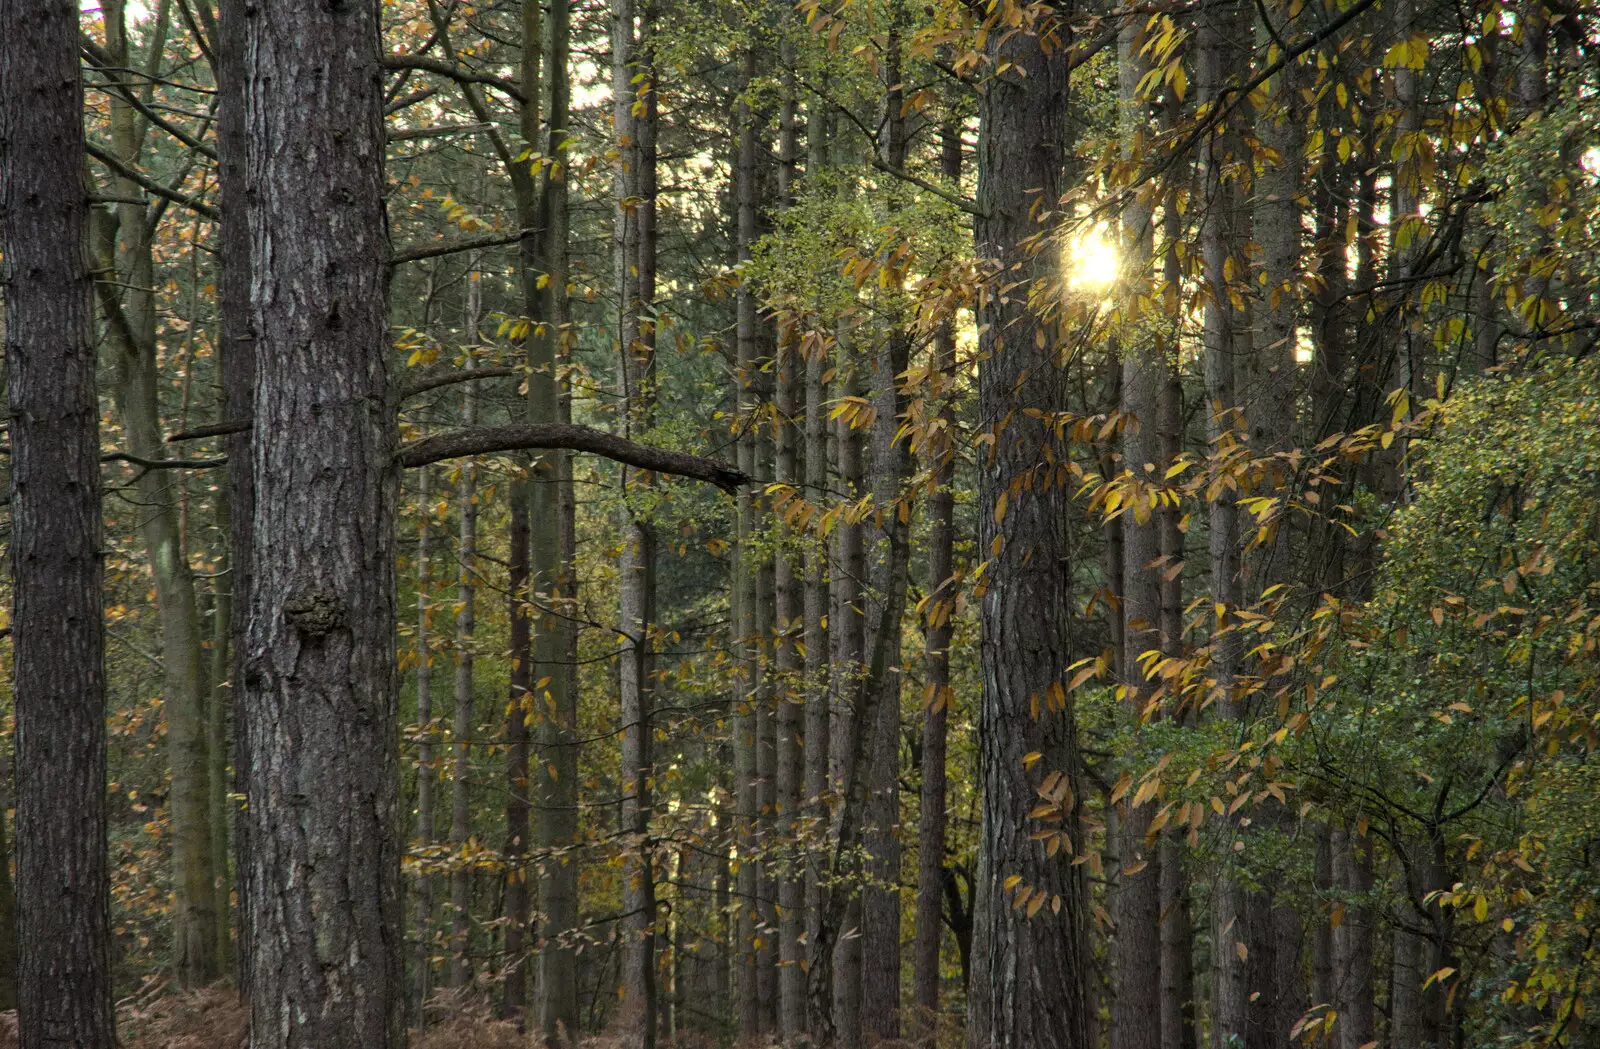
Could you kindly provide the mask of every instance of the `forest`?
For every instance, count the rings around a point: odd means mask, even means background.
[[[1600,726],[1600,8],[1569,0],[0,0],[0,263],[6,408],[0,427],[0,1011],[0,1045],[36,1049],[724,1049],[1548,1049],[1600,1045]]]

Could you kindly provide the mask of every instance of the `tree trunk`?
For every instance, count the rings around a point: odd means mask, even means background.
[[[418,488],[417,581],[417,611],[416,644],[418,656],[416,683],[418,750],[416,841],[424,847],[434,844],[437,838],[434,795],[439,776],[434,765],[434,738],[431,685],[431,661],[430,528],[432,513],[430,502],[431,469],[424,467],[420,472]],[[420,1031],[427,1027],[427,1003],[433,991],[434,911],[435,877],[424,867],[418,878],[414,916],[417,951],[415,959],[416,1026]]]
[[[785,853],[779,875],[779,1034],[786,1044],[796,1043],[806,1032],[806,1005],[803,934],[806,927],[806,885],[800,852],[794,847],[802,830],[806,784],[803,727],[807,686],[802,679],[805,611],[803,585],[806,574],[805,557],[794,533],[780,523],[783,530],[775,559],[776,616],[775,659],[777,690],[776,763],[777,833]],[[800,418],[804,395],[798,344],[788,337],[777,348],[775,483],[800,487]],[[779,121],[778,207],[782,211],[793,207],[796,167],[798,163],[797,88],[792,72],[784,72]],[[783,64],[787,71],[794,66],[793,46],[785,45]]]
[[[739,1038],[752,1040],[762,1033],[757,940],[758,866],[755,859],[759,798],[757,755],[758,740],[756,631],[757,571],[754,550],[755,503],[748,488],[738,492],[736,555],[733,564],[732,594],[734,647],[738,660],[734,698],[735,824],[739,860],[736,891],[738,914],[735,935]],[[735,395],[738,406],[736,418],[739,469],[750,477],[756,473],[756,442],[752,410],[757,348],[757,306],[753,290],[741,283],[737,296]],[[737,262],[750,260],[757,235],[757,150],[755,117],[742,91],[736,114],[737,143],[735,201],[735,231]],[[741,76],[746,88],[755,80],[757,66],[754,49],[744,49]]]
[[[935,335],[933,370],[935,378],[928,397],[938,403],[939,437],[925,442],[925,468],[931,472],[933,491],[929,501],[928,573],[924,615],[925,689],[922,701],[921,772],[913,991],[921,1044],[934,1046],[938,1027],[946,811],[948,718],[954,694],[950,684],[950,651],[958,581],[954,560],[953,438],[957,427],[953,403],[957,364],[954,321],[946,321]],[[950,118],[941,129],[941,173],[952,187],[959,187],[962,157],[960,125]]]
[[[1333,830],[1331,844],[1335,887],[1347,900],[1342,920],[1333,933],[1335,1004],[1339,1018],[1336,1028],[1341,1049],[1359,1049],[1376,1038],[1372,914],[1369,906],[1360,899],[1372,890],[1372,872],[1369,840],[1357,838],[1343,828]]]
[[[900,1036],[901,910],[899,887],[901,874],[900,805],[901,625],[898,618],[887,624],[888,636],[880,641],[874,635],[886,605],[904,605],[906,560],[894,556],[894,550],[907,544],[909,511],[902,517],[903,488],[910,472],[909,443],[896,437],[905,411],[899,377],[908,369],[912,338],[897,314],[905,288],[890,259],[885,303],[892,327],[879,342],[874,363],[871,490],[874,504],[868,651],[883,646],[887,668],[876,703],[879,721],[874,736],[864,833],[868,881],[862,896],[862,1015],[865,1037],[871,1042]],[[902,27],[897,14],[887,32],[884,69],[888,164],[898,169],[905,168],[907,137],[902,80]]]
[[[620,1018],[622,1027],[640,1049],[654,1049],[657,1032],[655,893],[653,853],[649,840],[653,770],[650,659],[656,543],[653,523],[644,507],[649,487],[622,469],[622,547],[618,562],[620,711],[622,723],[622,808],[626,853],[623,868],[623,992]],[[616,171],[615,257],[619,306],[619,374],[624,434],[632,436],[652,425],[655,375],[653,322],[647,315],[654,273],[654,85],[635,36],[635,10],[631,0],[613,4],[613,99],[619,158]],[[640,27],[649,31],[648,7]]]
[[[217,141],[221,216],[218,228],[221,269],[218,291],[221,334],[219,353],[224,418],[253,418],[256,365],[256,343],[251,305],[252,266],[246,179],[245,61],[247,0],[219,0],[216,51],[218,92]],[[243,681],[246,631],[250,606],[255,496],[249,431],[241,431],[226,438],[231,609],[229,681],[231,697],[233,791],[243,797],[250,764]],[[253,955],[250,919],[250,820],[238,809],[233,818],[234,884],[237,890],[235,975],[242,997],[249,999]]]
[[[1144,653],[1160,649],[1161,597],[1157,509],[1150,486],[1166,476],[1161,454],[1159,403],[1168,373],[1164,348],[1132,334],[1131,344],[1123,347],[1121,395],[1123,479],[1132,486],[1122,502],[1129,508],[1122,516],[1121,654],[1120,676],[1130,716],[1141,724],[1155,683],[1146,679]],[[1113,1049],[1158,1049],[1161,1038],[1161,1010],[1150,1005],[1161,1001],[1161,905],[1159,848],[1150,835],[1153,805],[1134,805],[1131,791],[1118,804],[1117,825],[1121,832],[1118,872],[1111,896],[1116,933],[1111,946],[1114,975],[1111,1042]],[[1124,156],[1132,156],[1148,105],[1137,88],[1149,65],[1140,54],[1144,36],[1140,22],[1128,21],[1118,34],[1119,103]],[[1123,208],[1123,269],[1129,297],[1150,297],[1153,250],[1152,207],[1141,200]]]
[[[457,485],[459,532],[457,547],[457,601],[453,717],[453,760],[451,774],[451,841],[455,864],[450,875],[451,951],[449,986],[453,989],[465,988],[471,979],[471,871],[465,857],[472,838],[471,803],[472,756],[471,744],[475,731],[475,676],[478,494],[476,461],[469,461],[460,466]],[[468,273],[465,325],[467,370],[474,367],[481,288],[477,272]],[[465,426],[475,426],[477,419],[477,383],[464,383],[462,420]]]
[[[1088,1044],[1087,902],[1081,870],[1062,857],[1047,858],[1030,831],[1038,789],[1047,774],[1060,773],[1069,790],[1059,830],[1081,846],[1075,797],[1080,796],[1075,716],[1063,680],[1071,658],[1071,568],[1065,531],[1072,488],[1049,418],[1067,408],[1066,391],[1050,342],[1020,291],[988,296],[979,304],[979,414],[992,422],[994,443],[979,459],[979,546],[989,565],[981,597],[983,685],[978,719],[980,776],[983,790],[967,1044],[975,1049],[1075,1049]],[[1058,199],[1069,142],[1067,56],[1060,47],[1045,48],[1036,32],[1018,31],[991,36],[990,52],[1017,72],[991,81],[980,102],[979,201],[984,213],[974,223],[977,254],[1005,283],[1045,276],[1048,267],[1025,246],[1038,232],[1036,203]],[[1033,915],[1012,906],[1023,887],[1044,901]]]
[[[149,558],[161,628],[164,706],[171,780],[169,802],[172,826],[173,899],[172,916],[173,968],[179,987],[205,987],[222,974],[211,835],[208,741],[205,723],[205,673],[197,601],[178,510],[182,476],[142,470],[135,483],[137,523]],[[107,319],[108,340],[115,351],[116,401],[131,455],[163,458],[157,361],[153,231],[145,205],[121,203],[115,214],[102,212],[101,232],[94,238],[97,265],[113,277],[95,287]],[[112,147],[125,163],[136,166],[142,148],[143,130],[133,107],[113,94],[110,102]],[[137,63],[127,36],[123,3],[113,0],[104,9],[108,53],[117,65],[132,69]],[[165,42],[165,21],[157,18],[149,63],[157,67]],[[137,200],[140,188],[125,177],[111,181],[118,195]]]
[[[242,688],[249,763],[246,818],[250,821],[251,1043],[259,1049],[328,1045],[380,1049],[403,1045],[395,691],[393,541],[396,424],[390,390],[386,266],[383,102],[378,11],[370,5],[336,6],[293,0],[257,9],[248,21],[245,83],[254,327],[267,350],[260,355],[250,444],[256,481],[251,596]]]
[[[822,915],[822,843],[828,823],[829,758],[830,754],[832,658],[830,643],[828,560],[826,541],[808,544],[804,593],[806,702],[805,721],[805,778],[807,863],[805,902],[807,945],[817,943]],[[830,365],[825,353],[818,349],[805,362],[805,495],[809,503],[820,507],[828,498],[829,446],[826,374]],[[827,162],[828,141],[826,109],[812,106],[807,115],[808,175],[820,175]],[[807,1011],[806,1030],[814,1031],[813,1018]]]
[[[90,273],[88,264],[83,95],[78,65],[79,21],[76,5],[0,3],[0,216],[4,216],[6,286],[4,340],[10,418],[13,611],[13,690],[16,716],[18,941],[26,945],[19,972],[19,1044],[25,1049],[65,1046],[112,1049],[117,1043],[113,1014],[108,872],[101,492]]]

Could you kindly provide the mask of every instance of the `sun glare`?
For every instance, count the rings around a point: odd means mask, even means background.
[[[1117,278],[1119,265],[1117,250],[1105,227],[1098,224],[1073,236],[1065,245],[1065,271],[1068,287],[1081,291],[1096,291],[1105,289]]]

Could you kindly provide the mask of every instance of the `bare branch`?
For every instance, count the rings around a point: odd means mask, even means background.
[[[477,238],[471,238],[428,245],[409,245],[396,250],[391,254],[389,264],[393,266],[456,253],[512,244],[521,240],[524,234],[519,231],[496,233]]]
[[[476,427],[448,432],[402,446],[396,457],[403,467],[416,467],[451,458],[510,451],[559,448],[594,454],[644,470],[704,481],[729,492],[750,482],[750,478],[730,464],[704,457],[647,446],[585,426],[568,424],[516,424]]]
[[[495,367],[455,371],[425,376],[403,386],[400,391],[400,396],[403,400],[440,387],[486,378],[506,377],[518,375],[521,369],[511,367]]]
[[[196,427],[173,434],[166,438],[167,443],[195,440],[244,432],[250,429],[252,423],[250,419],[232,420]]]
[[[148,192],[177,204],[213,221],[219,220],[220,214],[216,208],[184,193],[168,187],[123,161],[111,152],[91,141],[86,144],[88,153],[112,170],[137,184]]]
[[[410,69],[432,73],[462,84],[479,84],[493,87],[520,104],[525,103],[525,98],[519,86],[513,82],[504,78],[463,70],[447,62],[418,55],[386,55],[383,59],[384,67],[390,69]]]

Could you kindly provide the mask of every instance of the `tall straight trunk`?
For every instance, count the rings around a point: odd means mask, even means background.
[[[193,575],[187,559],[178,506],[182,475],[142,470],[135,483],[137,524],[149,558],[161,626],[164,706],[171,779],[169,803],[172,825],[173,900],[172,921],[174,975],[180,987],[203,987],[221,975],[210,810],[210,768],[204,712],[206,704],[204,655]],[[98,266],[122,277],[96,285],[115,359],[116,401],[130,453],[147,458],[164,457],[160,418],[153,231],[145,205],[121,203],[114,221],[106,211],[95,246]],[[145,130],[131,104],[113,95],[110,106],[112,147],[126,164],[137,165]],[[127,36],[124,3],[113,0],[104,9],[108,53],[117,65],[133,69],[138,63]],[[164,17],[156,20],[150,64],[159,65],[166,29]],[[113,186],[118,195],[137,200],[140,188],[127,178],[114,178]]]
[[[901,624],[897,619],[887,624],[888,636],[880,640],[875,636],[887,605],[903,605],[907,584],[905,559],[894,557],[894,549],[906,545],[908,513],[902,517],[902,490],[910,472],[909,445],[896,437],[905,411],[900,377],[909,367],[911,336],[897,317],[876,350],[874,365],[872,447],[873,541],[867,650],[883,647],[887,668],[877,700],[878,721],[870,767],[864,834],[868,881],[862,897],[862,1017],[865,1037],[871,1042],[900,1036],[901,914],[899,887],[902,860],[899,801],[901,684]],[[896,14],[887,32],[884,69],[885,87],[886,160],[898,170],[906,166],[907,136],[902,80],[902,27]],[[903,307],[904,281],[892,275],[885,290],[890,317]]]
[[[218,290],[221,336],[219,354],[224,419],[253,417],[256,364],[256,343],[250,299],[252,265],[246,181],[245,96],[245,47],[247,0],[218,0],[216,45],[218,97],[217,142],[221,212],[218,237],[221,268]],[[255,495],[249,433],[241,431],[226,438],[231,615],[229,676],[233,732],[231,754],[234,793],[244,796],[249,765],[243,686],[245,637],[250,605]],[[232,821],[234,883],[240,904],[236,911],[235,979],[242,995],[247,998],[251,987],[252,941],[249,909],[245,902],[250,898],[250,820],[236,810]]]
[[[329,1044],[384,1049],[404,1043],[397,796],[393,540],[396,425],[390,385],[380,24],[376,6],[293,1],[257,8],[247,23],[244,90],[252,270],[251,301],[255,332],[266,349],[259,355],[251,443],[256,486],[249,621],[241,692],[249,758],[245,807],[250,826],[251,1043],[260,1049]]]
[[[18,982],[19,956],[16,936],[17,904],[11,869],[13,843],[8,841],[3,815],[0,815],[0,1010],[15,1010],[18,1006]]]
[[[1343,919],[1333,932],[1335,1004],[1339,1019],[1336,1028],[1341,1049],[1359,1049],[1376,1038],[1373,943],[1374,936],[1373,919],[1370,906],[1358,900],[1346,903]],[[1372,890],[1371,843],[1343,828],[1333,830],[1331,844],[1334,886],[1345,898],[1364,896]]]
[[[453,990],[465,987],[473,975],[470,957],[472,878],[463,857],[472,838],[471,801],[472,758],[471,743],[475,730],[475,677],[478,491],[476,462],[470,461],[461,465],[457,487],[459,526],[457,549],[457,601],[452,739],[453,757],[451,776],[451,843],[457,859],[450,876],[451,944],[449,985]],[[481,289],[480,277],[475,271],[468,274],[465,331],[467,344],[465,368],[474,368]],[[477,422],[477,383],[463,383],[463,425],[472,426]]]
[[[565,614],[576,597],[575,554],[575,507],[569,454],[553,450],[537,457],[531,509],[531,588],[540,598],[540,613],[534,623],[534,683],[547,678],[546,693],[534,699],[547,713],[539,720],[541,753],[536,780],[541,807],[537,839],[542,852],[570,849],[579,842],[577,724],[577,632]],[[549,11],[549,105],[547,155],[561,163],[561,169],[547,168],[542,197],[545,222],[541,257],[529,260],[525,241],[522,274],[525,301],[533,301],[541,269],[549,275],[540,302],[544,324],[530,343],[528,410],[534,420],[570,421],[570,401],[557,382],[558,351],[568,319],[568,201],[565,171],[570,94],[569,68],[570,8],[566,0],[552,0]],[[551,1049],[576,1041],[580,1019],[576,977],[579,855],[574,850],[544,863],[540,892],[544,918],[538,955],[538,1031]]]
[[[734,741],[736,809],[735,828],[738,849],[736,953],[739,1038],[754,1039],[762,1032],[757,949],[758,867],[755,858],[759,796],[757,777],[756,608],[756,569],[754,546],[755,503],[748,489],[742,488],[737,497],[737,542],[732,581],[733,633],[738,667],[734,698]],[[757,235],[757,149],[755,117],[746,96],[757,75],[756,51],[747,47],[741,57],[741,96],[736,108],[735,235],[737,261],[742,264],[751,259]],[[735,387],[738,467],[749,476],[756,473],[756,441],[751,403],[757,355],[757,306],[753,291],[742,283],[737,294]]]
[[[830,777],[835,793],[843,794],[851,756],[857,748],[855,704],[865,669],[866,648],[863,585],[867,569],[863,526],[843,519],[837,527],[833,596],[833,687],[830,738]],[[843,930],[832,957],[832,995],[831,1020],[839,1049],[856,1049],[861,1040],[861,973],[862,959],[860,899],[853,885],[836,890],[848,894],[842,917]],[[863,492],[862,435],[845,416],[838,419],[836,440],[840,488],[849,503],[858,502]],[[841,334],[838,368],[844,375],[839,386],[844,397],[860,397],[862,389],[858,362],[848,334]]]
[[[1071,1049],[1089,1044],[1087,902],[1081,869],[1040,849],[1030,817],[1046,774],[1058,773],[1070,790],[1058,828],[1077,848],[1082,841],[1074,798],[1081,796],[1075,714],[1063,680],[1071,658],[1071,556],[1066,534],[1071,485],[1049,418],[1067,409],[1066,386],[1049,339],[1022,294],[988,296],[979,306],[979,414],[991,422],[994,444],[979,457],[979,551],[990,560],[980,597],[982,689],[978,720],[980,777],[983,791],[978,868],[974,883],[972,967],[967,1042],[974,1049]],[[1017,72],[991,81],[980,101],[978,164],[980,216],[974,221],[977,256],[1010,281],[1046,277],[1047,267],[1027,246],[1039,231],[1037,202],[1058,200],[1069,144],[1067,54],[1059,47],[1046,47],[1035,32],[1010,32],[991,37],[990,52]],[[1016,906],[1010,884],[1044,900],[1032,916]]]
[[[1218,449],[1235,443],[1239,398],[1236,388],[1236,361],[1251,354],[1249,319],[1233,306],[1229,277],[1243,239],[1238,187],[1223,174],[1242,144],[1234,134],[1218,134],[1203,153],[1200,233],[1203,277],[1207,294],[1203,336],[1208,440]],[[1212,1040],[1216,1049],[1224,1049],[1233,1041],[1253,1046],[1251,1020],[1260,1013],[1259,996],[1252,1010],[1251,979],[1267,956],[1266,946],[1253,934],[1246,892],[1227,869],[1220,871],[1213,889]],[[1210,587],[1214,605],[1220,608],[1214,626],[1211,660],[1218,687],[1217,708],[1222,717],[1240,716],[1234,691],[1239,662],[1239,644],[1232,630],[1234,610],[1241,604],[1239,526],[1234,494],[1223,493],[1209,503]],[[1227,62],[1233,48],[1249,45],[1247,15],[1239,4],[1230,4],[1203,15],[1197,36],[1197,98],[1215,102],[1228,78]]]
[[[1185,862],[1184,830],[1171,826],[1159,844],[1161,985],[1160,1023],[1162,1049],[1195,1049],[1197,1044],[1190,883]],[[1185,556],[1181,508],[1165,504],[1155,512],[1161,570],[1157,573],[1160,592],[1159,641],[1163,654],[1176,658],[1184,656],[1185,589],[1181,571]],[[1167,341],[1162,347],[1165,366],[1156,404],[1156,434],[1160,477],[1179,455],[1184,435],[1184,389],[1178,354],[1182,317],[1168,317]],[[1186,235],[1186,221],[1179,204],[1188,187],[1179,181],[1164,200],[1162,260],[1163,299],[1167,289],[1178,292],[1183,277],[1179,243]],[[1169,88],[1164,115],[1167,127],[1177,125],[1184,103]],[[1194,722],[1194,713],[1179,706],[1166,714],[1180,724]]]
[[[86,244],[88,215],[77,6],[0,2],[0,200],[6,281],[4,343],[10,417],[14,683],[17,772],[17,932],[24,949],[19,970],[19,1045],[26,1049],[60,1046],[112,1049],[117,1043],[113,1012],[107,822],[101,487],[90,272]]]
[[[945,837],[947,821],[947,743],[950,706],[955,694],[950,683],[950,655],[957,586],[954,557],[953,437],[956,425],[953,399],[956,376],[955,322],[946,320],[935,335],[931,397],[938,402],[939,438],[925,442],[925,468],[931,472],[933,489],[928,506],[929,521],[927,595],[924,614],[925,688],[922,699],[921,764],[918,833],[918,867],[913,984],[913,997],[922,1045],[935,1045],[939,1005]],[[953,188],[959,188],[962,159],[960,124],[951,116],[941,128],[941,173]]]
[[[216,949],[221,965],[219,976],[228,973],[232,960],[233,946],[229,917],[232,907],[233,886],[229,874],[230,861],[228,831],[229,761],[228,730],[232,683],[230,672],[234,626],[231,559],[229,547],[231,508],[225,484],[214,493],[215,521],[222,545],[212,551],[219,573],[213,586],[211,636],[207,660],[205,727],[207,739],[207,805],[210,830],[213,905],[217,918],[215,925]]]
[[[538,468],[550,465],[541,458],[528,480],[516,480],[510,485],[507,565],[509,674],[506,731],[506,833],[504,851],[506,872],[503,890],[505,960],[500,1014],[525,1026],[528,1001],[528,944],[533,901],[525,859],[531,837],[532,791],[529,770],[533,722],[546,712],[533,693],[534,678],[532,557],[533,487],[548,487],[551,477],[540,477]],[[524,233],[519,246],[519,273],[524,313],[534,325],[544,320],[539,285],[547,211],[546,196],[528,169],[514,164],[510,171],[519,224]],[[523,96],[518,127],[523,144],[532,151],[540,148],[544,30],[541,4],[531,3],[522,5],[520,81]],[[525,421],[556,421],[553,356],[543,350],[554,341],[551,333],[530,331],[524,343],[528,358],[528,397],[520,414]],[[545,505],[539,532],[545,563],[556,561],[556,523],[553,506]],[[534,408],[535,399],[541,400],[542,412]]]
[[[825,800],[829,787],[831,650],[830,652],[828,558],[825,542],[809,543],[804,584],[805,704],[805,798],[807,807],[806,838],[808,844],[823,841],[829,809]],[[826,375],[830,364],[825,353],[817,350],[805,360],[805,490],[807,501],[820,507],[828,497],[829,449]],[[821,848],[808,847],[804,898],[806,944],[816,944],[822,919]],[[828,161],[827,110],[814,106],[807,111],[808,176],[819,176]],[[806,1029],[811,1032],[813,1019],[807,1010]]]
[[[640,1049],[653,1049],[657,1034],[656,957],[654,859],[649,843],[652,781],[650,656],[656,543],[653,523],[644,507],[648,488],[622,469],[622,547],[618,562],[620,651],[619,658],[623,816],[628,852],[624,864],[624,933],[622,1023]],[[624,434],[632,436],[652,425],[655,380],[653,321],[646,316],[653,291],[654,256],[654,139],[655,87],[635,35],[635,9],[631,0],[613,4],[613,77],[614,119],[619,155],[616,173],[615,257],[619,310],[619,373]],[[640,27],[649,32],[649,8],[645,9]]]
[[[418,656],[416,676],[416,728],[418,736],[416,840],[423,846],[432,845],[437,839],[434,795],[439,777],[434,766],[434,729],[432,707],[430,557],[431,522],[430,485],[432,471],[425,467],[420,471],[418,483],[417,584],[416,644]],[[414,960],[416,1005],[415,1024],[419,1031],[427,1026],[427,1003],[433,992],[434,908],[435,880],[425,867],[419,875],[414,906],[414,920],[417,948]]]
[[[778,891],[779,1035],[787,1043],[797,1042],[806,1031],[806,997],[803,936],[806,925],[805,873],[794,845],[802,830],[806,782],[803,734],[807,687],[802,678],[802,650],[804,644],[806,560],[794,536],[785,528],[775,557],[776,625],[774,656],[777,688],[776,767],[777,834],[787,853],[780,867]],[[775,483],[800,487],[801,413],[804,402],[803,367],[797,343],[788,338],[777,347]],[[797,88],[791,69],[794,63],[793,46],[785,45],[782,63],[785,69],[780,107],[777,200],[780,211],[794,205],[796,168],[799,162]]]
[[[1112,1028],[1112,1049],[1157,1049],[1161,1039],[1161,1010],[1150,1005],[1161,1000],[1160,891],[1160,854],[1150,834],[1153,805],[1134,805],[1131,791],[1117,806],[1120,867],[1111,899],[1116,933],[1111,946],[1114,974]],[[1145,653],[1160,648],[1161,608],[1158,521],[1153,495],[1148,488],[1136,487],[1124,501],[1131,508],[1122,515],[1121,654],[1120,679],[1129,713],[1136,724],[1143,721],[1154,683],[1147,679]],[[1133,486],[1149,486],[1164,478],[1159,406],[1168,371],[1163,346],[1135,335],[1123,349],[1121,392],[1123,469]],[[1137,87],[1149,66],[1141,53],[1144,35],[1139,22],[1131,21],[1122,27],[1118,39],[1119,103],[1125,157],[1132,155],[1148,104]],[[1139,200],[1123,209],[1123,270],[1128,296],[1148,297],[1152,285],[1153,209]]]

